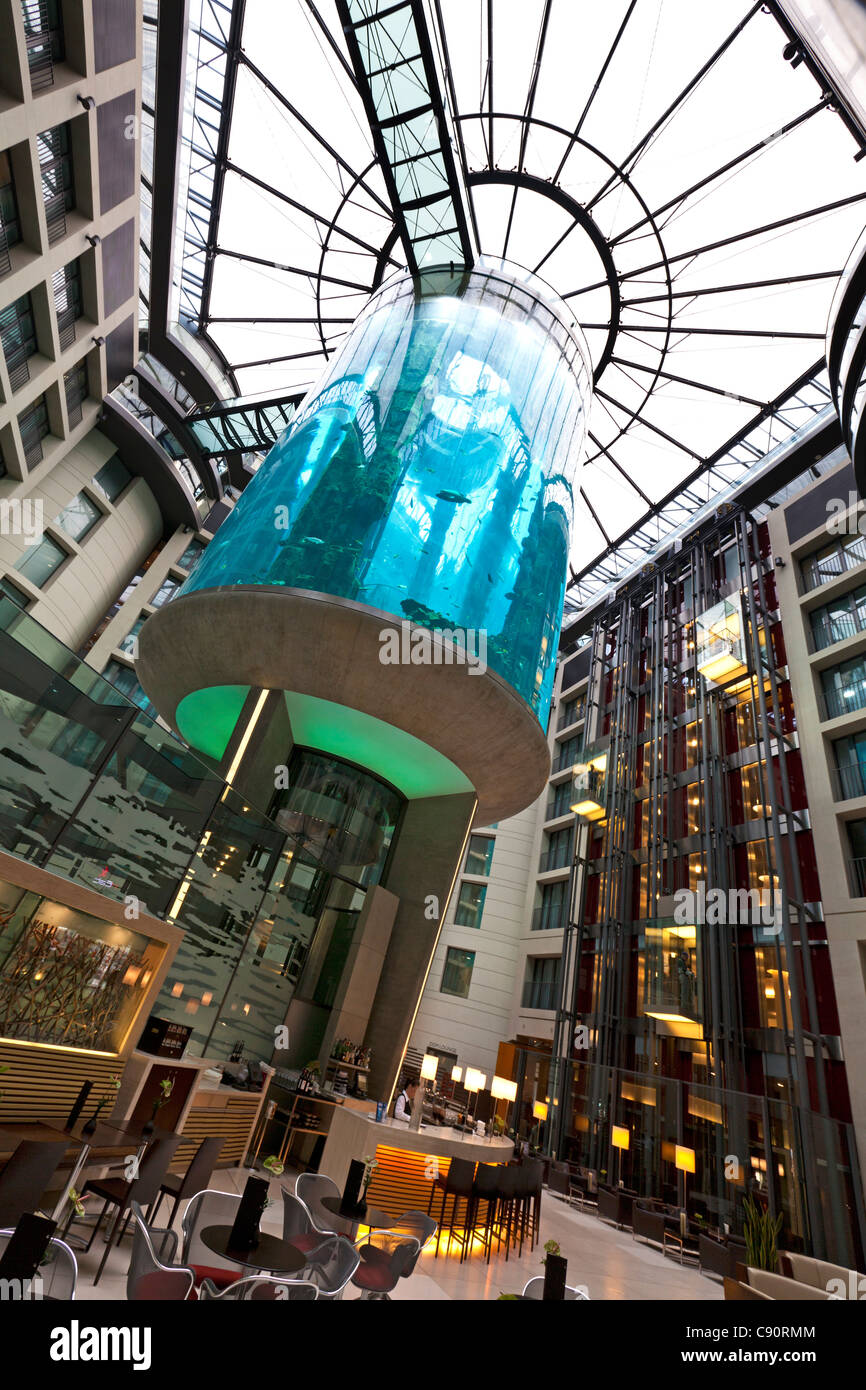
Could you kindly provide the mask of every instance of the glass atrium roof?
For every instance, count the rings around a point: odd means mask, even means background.
[[[379,95],[418,82],[414,10],[427,13],[443,83],[447,147],[481,252],[520,263],[545,278],[572,309],[592,352],[596,381],[586,461],[581,471],[572,570],[571,608],[581,605],[829,402],[822,374],[827,313],[838,276],[866,218],[866,162],[860,163],[859,119],[792,39],[779,6],[730,0],[608,0],[435,0],[431,6],[351,0],[350,13],[384,13],[377,42]],[[383,171],[334,0],[194,1],[190,56],[187,189],[177,315],[191,330],[208,334],[232,370],[240,394],[305,392],[380,280],[408,262],[392,210],[397,199],[440,187],[443,167],[431,153],[406,176],[407,139],[423,154],[431,126],[424,114],[388,146],[395,168]],[[459,218],[448,203],[440,244],[460,247]]]

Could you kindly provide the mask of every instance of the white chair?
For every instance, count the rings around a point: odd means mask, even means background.
[[[264,1276],[251,1276],[240,1280],[223,1289],[219,1289],[208,1279],[203,1280],[199,1290],[199,1301],[313,1301],[319,1298],[320,1290],[315,1284],[307,1280],[293,1280]]]

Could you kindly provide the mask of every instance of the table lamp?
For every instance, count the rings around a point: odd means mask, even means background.
[[[683,1173],[683,1208],[680,1219],[681,1233],[684,1237],[687,1230],[687,1173],[695,1173],[695,1150],[676,1144],[675,1149],[675,1165],[678,1170]]]
[[[510,1104],[517,1099],[517,1083],[509,1079],[494,1075],[491,1084],[491,1095],[494,1100],[506,1100],[506,1106],[505,1115],[503,1124],[504,1130],[507,1130],[508,1112]]]
[[[630,1132],[627,1128],[614,1125],[612,1128],[612,1144],[619,1152],[619,1185],[622,1186],[622,1152],[629,1149],[630,1143]]]
[[[465,1074],[464,1087],[467,1092],[475,1095],[475,1107],[477,1107],[477,1094],[486,1084],[486,1074],[481,1072],[475,1068],[467,1067]]]

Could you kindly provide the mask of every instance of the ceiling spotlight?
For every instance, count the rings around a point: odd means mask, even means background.
[[[85,238],[91,247],[95,248],[101,244],[101,238],[95,234],[85,234]]]
[[[796,42],[791,41],[783,48],[783,58],[791,63],[792,69],[798,66],[804,61],[804,54]]]
[[[95,107],[96,103],[95,99],[91,96],[83,96],[79,94],[76,94],[76,100],[81,104],[85,111],[89,111]]]
[[[93,336],[92,341],[96,346],[101,348],[105,343],[105,338],[102,336]]]

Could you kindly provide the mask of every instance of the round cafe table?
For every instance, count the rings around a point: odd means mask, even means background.
[[[364,1226],[371,1229],[389,1229],[393,1227],[397,1219],[388,1215],[384,1210],[369,1206],[363,1214],[358,1212],[346,1212],[342,1206],[342,1196],[326,1196],[321,1198],[321,1205],[351,1227],[354,1239],[359,1226]]]
[[[257,1245],[249,1250],[239,1250],[229,1245],[233,1227],[227,1225],[215,1225],[201,1229],[200,1236],[202,1242],[214,1253],[245,1268],[277,1275],[297,1273],[306,1263],[308,1258],[292,1244],[271,1234],[260,1232]]]

